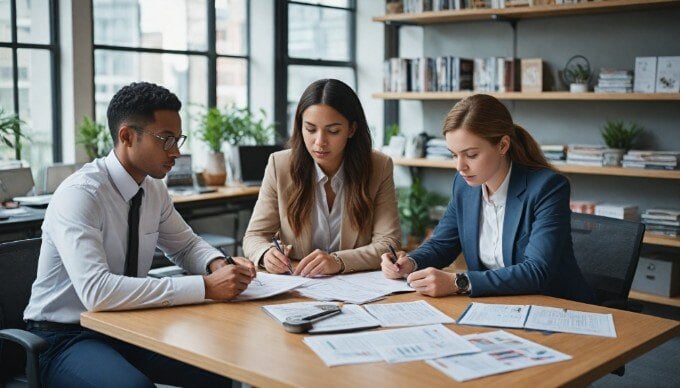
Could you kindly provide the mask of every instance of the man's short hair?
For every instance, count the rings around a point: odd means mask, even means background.
[[[107,116],[109,128],[114,145],[118,144],[118,130],[121,124],[127,122],[134,122],[134,124],[144,126],[154,121],[154,112],[160,110],[168,110],[178,112],[181,107],[181,103],[177,96],[164,87],[152,83],[144,82],[134,82],[122,88],[114,95],[109,104],[107,111]]]

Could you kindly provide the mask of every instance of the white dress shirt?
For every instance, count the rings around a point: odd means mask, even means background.
[[[488,269],[493,270],[504,267],[502,248],[503,226],[506,204],[507,194],[512,168],[512,163],[503,182],[494,194],[489,197],[486,185],[482,184],[482,193],[483,199],[481,209],[481,218],[479,234],[479,255],[482,262]]]
[[[316,185],[315,205],[312,214],[313,225],[312,244],[312,249],[320,249],[327,252],[334,252],[339,250],[341,229],[342,223],[344,188],[344,176],[343,165],[341,165],[338,171],[331,179],[331,188],[335,195],[333,206],[331,211],[329,212],[326,193],[324,186],[328,181],[328,177],[319,166],[315,162],[316,172]]]
[[[78,323],[83,311],[118,310],[185,304],[203,302],[205,295],[204,282],[201,276],[155,279],[145,277],[151,265],[156,245],[160,247],[173,262],[191,273],[205,274],[208,261],[223,255],[197,236],[176,211],[162,181],[148,177],[139,186],[128,174],[112,150],[108,156],[89,163],[65,180],[54,194],[47,209],[42,227],[42,243],[36,280],[33,284],[30,301],[24,313],[25,320]],[[131,199],[141,187],[144,191],[140,213],[139,236],[138,278],[124,276],[128,230],[128,216]]]

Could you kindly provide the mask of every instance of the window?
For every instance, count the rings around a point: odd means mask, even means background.
[[[336,78],[356,89],[355,32],[356,6],[354,0],[311,0],[307,1],[281,1],[277,3],[276,26],[277,33],[276,50],[276,73],[275,120],[279,123],[286,123],[285,128],[279,127],[278,132],[285,137],[289,137],[292,126],[292,120],[299,97],[307,86],[314,81],[323,78]]]
[[[182,102],[183,132],[189,136],[182,151],[195,155],[193,159],[197,167],[204,165],[207,148],[193,136],[199,117],[208,106],[224,106],[232,104],[243,107],[248,106],[249,62],[249,28],[248,0],[93,0],[95,76],[95,113],[98,121],[105,122],[108,104],[113,95],[122,87],[132,82],[141,81],[153,82],[166,87],[177,95]]]
[[[21,159],[29,163],[36,177],[44,166],[61,161],[61,140],[59,102],[57,95],[58,76],[57,13],[55,1],[0,0],[0,105],[6,114],[17,114],[25,123],[22,128],[27,138],[21,142]],[[0,144],[0,163],[16,159],[14,150],[4,144]]]

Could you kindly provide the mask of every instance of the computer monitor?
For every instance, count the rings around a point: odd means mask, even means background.
[[[239,146],[239,157],[241,173],[241,179],[244,185],[260,185],[264,177],[265,170],[268,160],[270,154],[284,149],[281,145],[255,145],[253,146]]]
[[[192,158],[190,154],[184,154],[179,156],[175,160],[175,164],[171,170],[166,174],[166,182],[168,187],[181,186],[194,186],[192,168]]]
[[[30,167],[26,167],[22,168],[19,168],[0,170],[0,202],[10,201],[13,197],[26,196],[33,188],[34,182]]]

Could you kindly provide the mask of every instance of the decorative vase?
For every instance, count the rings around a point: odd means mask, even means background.
[[[584,83],[571,83],[570,86],[570,92],[575,93],[581,93],[588,92],[588,84]]]
[[[210,153],[207,160],[206,167],[203,173],[204,180],[206,185],[211,186],[224,186],[227,176],[225,162],[225,157],[223,152],[219,152],[217,153]]]

